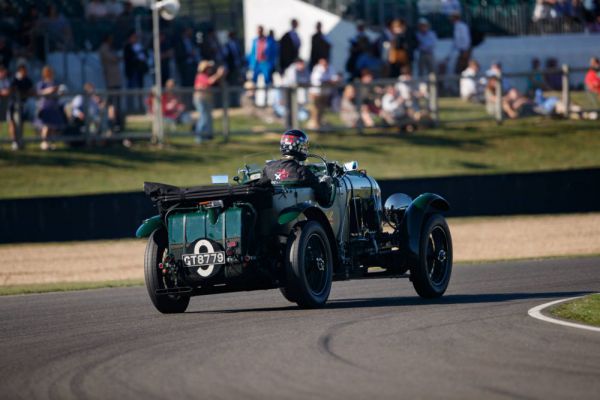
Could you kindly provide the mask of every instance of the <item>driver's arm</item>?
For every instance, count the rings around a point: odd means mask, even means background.
[[[309,186],[314,190],[317,201],[321,203],[328,203],[330,195],[331,178],[328,176],[322,177],[330,179],[319,179],[309,168],[304,166],[303,168],[304,176],[304,180],[305,184]]]

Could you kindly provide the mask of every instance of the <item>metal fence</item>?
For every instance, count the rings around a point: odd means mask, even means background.
[[[54,97],[65,119],[64,129],[54,133],[50,140],[87,145],[112,141],[150,140],[158,142],[179,136],[198,137],[201,141],[211,136],[219,136],[225,141],[237,134],[276,132],[293,127],[324,133],[341,130],[362,134],[375,131],[410,131],[443,125],[479,121],[495,121],[500,124],[506,119],[539,115],[564,118],[597,119],[600,108],[598,95],[582,90],[582,75],[586,68],[570,68],[565,65],[560,69],[542,71],[546,76],[553,77],[553,86],[540,93],[545,103],[533,102],[533,94],[529,98],[521,97],[528,107],[511,116],[508,106],[513,100],[506,87],[522,87],[538,73],[530,72],[514,73],[488,78],[485,86],[480,77],[475,78],[480,88],[468,101],[459,97],[459,84],[466,77],[429,75],[426,79],[376,80],[367,83],[358,81],[325,86],[267,87],[251,87],[229,86],[225,83],[206,91],[196,91],[192,89],[175,89],[165,95],[179,103],[177,113],[165,113],[165,137],[159,137],[153,128],[152,103],[154,99],[151,89],[107,91],[88,93],[64,93]],[[25,142],[37,142],[42,139],[29,128],[24,138],[21,133],[25,124],[33,122],[37,113],[38,96],[23,102],[16,101],[15,117],[16,130]],[[207,105],[211,111],[213,133],[194,133],[194,127]],[[79,95],[77,106],[85,116],[74,124],[75,97]],[[3,134],[0,142],[8,142],[7,134]],[[390,102],[398,98],[395,110]],[[197,105],[201,99],[204,103],[202,109]],[[497,81],[493,87],[488,83],[492,80]]]

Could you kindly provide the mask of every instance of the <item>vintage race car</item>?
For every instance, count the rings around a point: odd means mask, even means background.
[[[162,313],[179,313],[185,311],[192,296],[238,291],[279,288],[286,299],[304,308],[320,307],[326,303],[334,280],[380,277],[409,277],[419,295],[425,298],[435,298],[443,295],[449,283],[452,267],[452,241],[448,226],[442,214],[450,208],[448,202],[437,194],[425,193],[412,200],[407,194],[395,193],[382,204],[380,188],[375,180],[353,162],[342,165],[311,154],[318,161],[307,165],[319,176],[329,176],[328,196],[317,201],[313,188],[279,184],[258,185],[262,171],[258,166],[247,165],[240,169],[232,184],[225,179],[213,185],[183,188],[157,183],[145,183],[145,190],[157,207],[159,214],[144,221],[135,235],[148,238],[145,257],[145,281],[152,304]]]

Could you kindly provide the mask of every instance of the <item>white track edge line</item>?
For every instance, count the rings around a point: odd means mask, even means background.
[[[587,325],[575,323],[549,317],[541,313],[542,310],[554,305],[557,304],[584,297],[585,296],[578,296],[569,298],[557,300],[539,305],[528,310],[528,315],[534,318],[547,322],[570,327],[588,330],[598,332],[600,332],[600,327],[595,327]]]

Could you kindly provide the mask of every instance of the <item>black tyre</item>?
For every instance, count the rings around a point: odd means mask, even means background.
[[[295,227],[289,238],[286,253],[286,285],[282,292],[287,299],[295,302],[302,308],[318,308],[325,304],[329,296],[332,282],[333,266],[332,251],[326,233],[321,225],[315,221],[309,221]]]
[[[420,258],[418,264],[410,267],[410,274],[413,285],[418,295],[424,298],[437,298],[442,296],[448,287],[452,269],[452,262],[453,258],[451,234],[446,221],[442,215],[438,214],[433,214],[426,220],[421,233],[420,242]]]
[[[190,300],[190,296],[178,295],[157,295],[155,290],[166,288],[170,286],[159,269],[159,264],[162,260],[167,247],[167,235],[164,229],[156,229],[150,236],[146,247],[145,260],[145,281],[149,296],[156,309],[162,313],[168,314],[173,313],[183,313],[187,308]]]
[[[284,298],[290,302],[295,303],[296,303],[296,301],[294,297],[290,294],[286,287],[281,287],[279,288],[281,293],[284,297]]]

